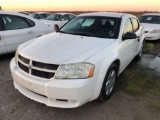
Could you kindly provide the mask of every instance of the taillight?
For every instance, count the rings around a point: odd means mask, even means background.
[[[57,31],[59,30],[59,27],[56,23],[54,26],[54,30]]]

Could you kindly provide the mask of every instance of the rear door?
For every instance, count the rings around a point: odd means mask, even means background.
[[[135,18],[131,18],[132,23],[133,27],[133,32],[137,35],[137,39],[135,41],[135,48],[134,46],[135,55],[137,55],[138,51],[138,50],[140,43],[139,43],[142,36],[141,32],[142,34],[138,20]]]
[[[35,24],[34,22],[26,18],[18,16],[12,15],[4,15],[3,14],[2,19],[4,26],[3,34],[6,46],[8,52],[12,52],[15,51],[18,46],[19,45],[25,42],[34,38],[36,37],[34,28]]]
[[[127,65],[131,62],[135,55],[135,49],[136,43],[136,39],[125,39],[127,40],[122,40],[120,45],[119,52],[120,55],[119,56],[121,60],[121,71],[125,69],[123,68],[126,68]],[[128,32],[132,32],[133,34],[133,28],[132,23],[130,18],[127,18],[124,23],[123,31],[123,35],[127,33]]]
[[[6,52],[6,48],[3,35],[2,28],[2,19],[0,15],[0,54],[5,54]]]

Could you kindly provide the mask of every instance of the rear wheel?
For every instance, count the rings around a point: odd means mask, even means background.
[[[113,63],[109,68],[103,83],[102,87],[101,92],[98,99],[101,103],[102,102],[105,100],[109,99],[113,92],[115,86],[117,75],[117,69],[116,64]]]

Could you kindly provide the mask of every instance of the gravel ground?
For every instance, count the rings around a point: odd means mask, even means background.
[[[160,80],[159,73],[153,70],[150,70],[147,66],[157,55],[160,51],[160,50],[155,49],[160,47],[160,42],[154,43],[146,43],[144,51],[145,55],[144,54],[140,62],[132,62],[120,76],[113,95],[108,101],[101,103],[97,102],[96,100],[88,103],[78,108],[70,109],[64,109],[48,107],[46,105],[33,101],[22,95],[19,91],[15,90],[9,67],[9,63],[14,55],[4,56],[0,56],[0,120],[31,120],[29,119],[38,120],[52,119],[57,120],[89,120],[87,119],[95,120],[160,120],[160,92],[158,88],[160,84],[154,84],[148,83],[139,88],[131,87],[129,81],[134,81],[139,78],[147,78],[152,77],[148,80],[154,79],[154,81]],[[154,48],[150,48],[150,44],[154,46]],[[151,89],[156,88],[158,89]]]

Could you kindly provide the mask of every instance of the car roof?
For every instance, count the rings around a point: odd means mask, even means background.
[[[32,12],[35,13],[41,14],[44,13],[51,14],[53,13],[45,12]],[[32,13],[31,12],[31,14],[32,14]]]
[[[151,15],[156,15],[160,16],[160,13],[147,13],[140,16]]]
[[[17,11],[17,12],[21,13],[19,12],[27,13],[29,12],[21,11]]]
[[[75,16],[75,14],[69,13],[52,13],[54,14],[58,14],[62,15],[66,14],[70,14]]]
[[[96,12],[92,13],[85,13],[77,16],[103,16],[116,17],[120,18],[121,17],[124,15],[128,15],[130,14],[122,13],[108,12]]]
[[[24,15],[18,12],[10,11],[0,11],[0,14],[6,14],[17,15],[24,16]],[[26,15],[25,16],[26,18]]]
[[[33,21],[37,21],[35,19],[31,17],[24,14],[18,12],[8,11],[0,11],[0,14],[4,14],[13,15],[24,17],[29,19]]]

